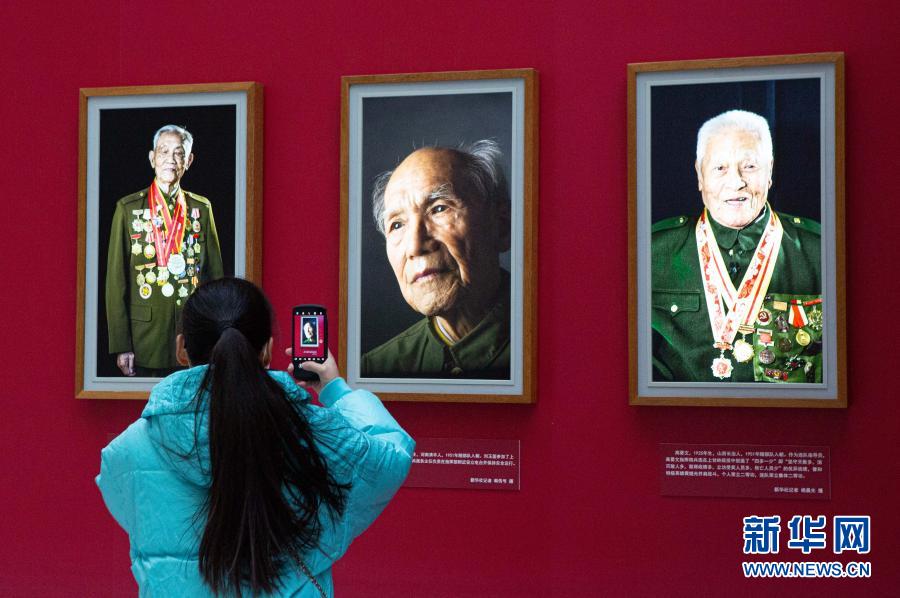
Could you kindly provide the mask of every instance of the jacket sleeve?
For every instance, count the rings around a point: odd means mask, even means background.
[[[220,244],[214,219],[212,205],[210,204],[208,210],[208,218],[206,248],[207,260],[207,265],[206,274],[202,276],[204,280],[214,280],[224,277],[224,271],[222,258]]]
[[[335,558],[344,552],[354,538],[363,532],[382,512],[404,481],[410,469],[415,443],[390,414],[376,396],[366,390],[352,390],[341,377],[330,382],[321,392],[319,399],[325,407],[337,411],[356,433],[358,437],[345,444],[355,447],[348,456],[352,461],[351,486],[338,533],[339,546],[335,547],[340,554],[332,554]]]
[[[129,296],[128,279],[130,263],[126,216],[124,205],[120,202],[116,206],[112,222],[107,258],[105,294],[106,311],[109,340],[109,353],[114,354],[133,351],[129,317]]]
[[[131,452],[128,447],[133,443],[131,439],[140,433],[138,427],[143,425],[143,420],[138,420],[102,450],[100,474],[95,479],[109,512],[124,530],[131,536],[134,529],[134,506],[133,485],[134,469]]]

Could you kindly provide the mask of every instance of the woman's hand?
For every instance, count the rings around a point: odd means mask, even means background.
[[[305,389],[312,389],[318,394],[326,385],[334,379],[340,376],[337,364],[330,350],[329,349],[327,358],[325,362],[320,364],[312,361],[301,362],[300,367],[307,371],[313,372],[319,375],[319,381],[306,381],[294,379],[297,384]],[[287,370],[293,377],[294,367],[292,358]],[[287,348],[284,353],[289,357],[293,357],[291,348]]]

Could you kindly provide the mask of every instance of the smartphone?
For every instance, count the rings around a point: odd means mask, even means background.
[[[294,377],[299,380],[310,381],[320,380],[318,374],[301,369],[298,364],[305,361],[313,361],[319,363],[324,363],[328,354],[327,329],[327,310],[323,306],[311,304],[295,306],[292,310],[292,360],[294,367]]]

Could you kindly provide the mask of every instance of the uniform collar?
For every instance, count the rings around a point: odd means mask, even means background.
[[[429,320],[428,331],[433,340],[450,353],[456,362],[467,372],[490,369],[496,357],[504,351],[509,342],[510,316],[510,277],[508,272],[501,270],[502,276],[498,301],[488,312],[484,318],[465,336],[450,347],[440,338],[432,319]]]
[[[766,226],[769,209],[768,203],[763,210],[755,220],[741,229],[735,229],[723,226],[717,222],[714,218],[710,217],[709,222],[715,236],[716,242],[722,249],[729,250],[733,248],[737,245],[742,250],[747,251],[751,251],[755,249]]]

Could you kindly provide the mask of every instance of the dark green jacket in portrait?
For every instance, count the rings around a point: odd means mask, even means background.
[[[822,382],[821,236],[819,223],[812,220],[778,213],[783,229],[780,252],[759,317],[754,323],[754,332],[745,339],[753,345],[754,358],[740,364],[729,351],[724,354],[735,366],[731,377],[721,380],[713,375],[710,364],[720,353],[715,348],[703,289],[695,235],[697,218],[677,217],[661,221],[652,226],[651,305],[653,381],[696,382],[746,381],[773,382]],[[725,264],[736,287],[741,281],[767,222],[768,207],[765,213],[753,223],[741,230],[724,227],[709,219]],[[791,324],[791,301],[806,304],[803,310],[808,321],[800,329]]]
[[[361,359],[361,376],[366,377],[504,379],[510,378],[510,310],[509,277],[507,273],[501,287],[500,300],[471,332],[450,347],[438,335],[432,318],[424,318],[387,342],[364,354]]]
[[[142,250],[147,245],[146,231],[137,232],[132,224],[138,219],[142,224],[149,213],[148,188],[120,199],[117,203],[112,222],[108,253],[105,296],[109,339],[109,352],[114,355],[134,351],[136,366],[153,369],[166,369],[178,366],[175,356],[176,323],[187,297],[200,283],[224,276],[220,247],[210,202],[204,197],[184,191],[187,208],[187,215],[181,254],[185,257],[185,272],[179,276],[170,275],[167,281],[160,281],[156,258],[147,258],[142,251],[134,253],[132,249],[136,240]],[[151,290],[146,298],[141,295],[139,279]],[[172,285],[173,292],[167,298],[162,291],[166,282]],[[148,283],[147,274],[152,271],[156,280]],[[199,223],[198,230],[192,225],[196,219]]]

